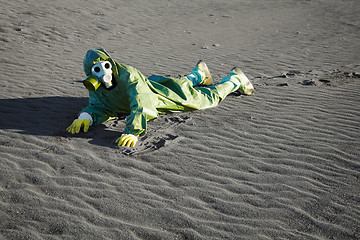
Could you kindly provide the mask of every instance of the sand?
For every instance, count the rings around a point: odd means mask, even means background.
[[[360,143],[360,6],[357,0],[265,0],[253,1],[247,0],[135,1],[78,1],[13,0],[0,2],[0,61],[1,65],[0,112],[0,239],[360,239],[360,234]],[[206,62],[217,84],[235,66],[239,66],[254,84],[255,92],[250,96],[231,94],[218,107],[201,111],[163,115],[149,123],[148,131],[135,148],[117,147],[114,142],[121,134],[125,126],[124,119],[119,118],[75,136],[66,133],[65,129],[87,103],[88,92],[82,85],[83,76],[82,61],[87,50],[104,47],[116,61],[135,67],[148,76],[152,74],[175,76],[188,74],[200,58]]]

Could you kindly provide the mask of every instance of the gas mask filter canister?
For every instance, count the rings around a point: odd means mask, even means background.
[[[95,91],[101,85],[101,81],[106,86],[104,87],[109,88],[113,86],[112,81],[112,66],[110,62],[108,61],[100,61],[93,65],[91,69],[91,74],[85,79],[83,83],[87,89],[91,91]]]

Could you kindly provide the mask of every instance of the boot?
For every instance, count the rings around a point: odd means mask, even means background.
[[[204,61],[200,60],[199,61],[193,69],[190,75],[189,75],[186,77],[192,81],[194,86],[199,85],[204,85],[208,86],[213,84],[213,79],[207,66]]]
[[[245,94],[248,95],[252,94],[254,91],[254,87],[246,76],[241,70],[240,68],[236,67],[234,67],[230,72],[229,76],[223,78],[220,83],[224,83],[229,81],[234,84],[234,87],[232,91],[233,92],[237,90],[241,91],[240,92]]]

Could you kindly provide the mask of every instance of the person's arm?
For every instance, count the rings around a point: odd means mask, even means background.
[[[75,119],[71,125],[67,128],[67,131],[73,134],[75,133],[79,133],[82,127],[84,132],[87,132],[90,126],[94,125],[98,125],[110,118],[109,114],[105,111],[105,110],[100,101],[99,101],[94,93],[90,92],[89,97],[89,105],[81,110],[77,119]]]
[[[156,95],[151,91],[146,82],[147,80],[141,73],[136,70],[133,70],[128,80],[126,92],[127,92],[131,110],[130,114],[126,119],[126,126],[124,130],[123,135],[115,142],[118,142],[119,146],[134,146],[137,141],[137,137],[145,134],[147,126],[147,121],[156,118],[158,115],[157,109],[155,108],[156,102],[158,100]]]

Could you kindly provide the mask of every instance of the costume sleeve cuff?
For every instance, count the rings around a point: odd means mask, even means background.
[[[83,112],[79,114],[78,119],[84,119],[89,120],[91,121],[90,126],[93,124],[93,119],[91,115],[87,112]]]

